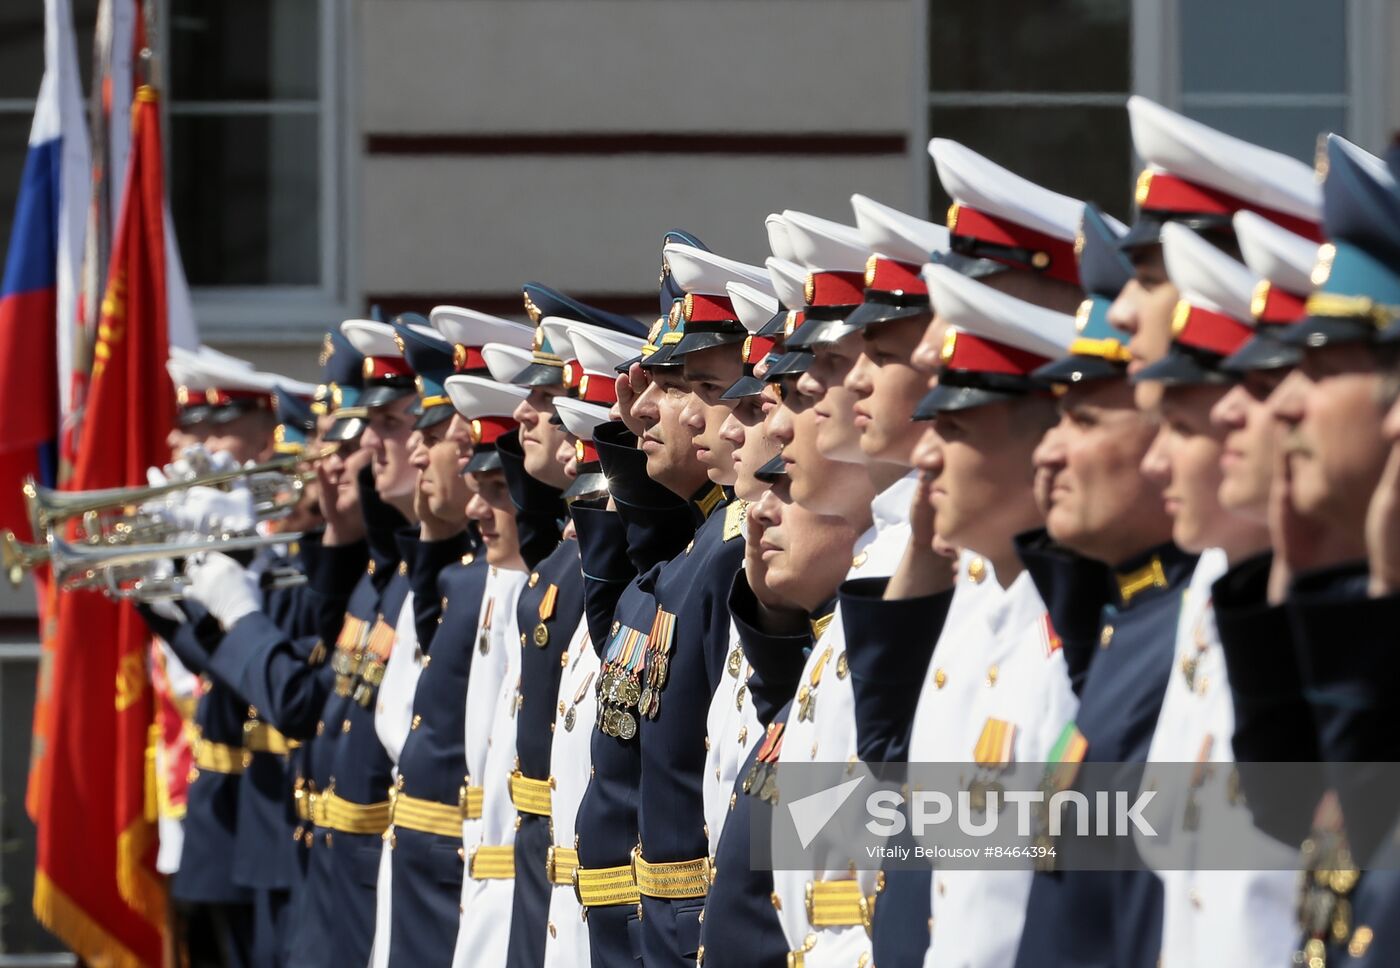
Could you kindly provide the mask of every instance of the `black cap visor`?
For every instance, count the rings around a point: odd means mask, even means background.
[[[510,385],[521,386],[539,386],[560,385],[564,384],[563,363],[551,363],[531,362],[507,381]]]
[[[1130,378],[1131,383],[1155,382],[1170,386],[1224,384],[1231,381],[1231,377],[1219,369],[1221,357],[1216,354],[1194,352],[1181,346],[1173,346],[1166,356],[1139,371]]]
[[[421,412],[414,424],[414,429],[424,429],[438,425],[448,420],[455,412],[455,408],[449,404],[431,406]]]
[[[339,416],[323,437],[324,442],[339,442],[351,440],[358,438],[365,428],[366,422],[364,418],[358,415]]]
[[[596,496],[606,495],[608,491],[608,480],[595,462],[580,466],[580,472],[564,491],[562,496],[565,501],[569,501]]]
[[[913,419],[921,421],[934,419],[940,413],[968,410],[1004,402],[1026,396],[1032,388],[1019,391],[994,389],[980,386],[963,386],[940,382],[920,400],[913,414]]]
[[[703,329],[697,330],[687,329],[682,338],[672,351],[672,358],[678,358],[692,352],[728,345],[741,344],[749,335],[741,325],[736,323],[733,328],[729,327],[713,330]]]
[[[501,469],[503,465],[501,457],[494,445],[479,445],[465,467],[462,473],[478,473]]]
[[[407,396],[416,394],[416,386],[411,381],[405,384],[374,383],[368,384],[357,402],[358,406],[369,408],[384,406],[395,402]]]
[[[1277,338],[1284,345],[1299,348],[1319,348],[1330,345],[1374,341],[1378,331],[1368,320],[1310,315],[1299,322],[1280,329]]]
[[[926,295],[918,294],[886,293],[867,290],[865,301],[846,316],[845,323],[852,331],[881,323],[922,317],[926,320],[931,319],[933,310]]]
[[[1295,366],[1301,359],[1301,351],[1280,341],[1274,331],[1283,327],[1261,327],[1251,339],[1235,352],[1220,362],[1220,369],[1229,372],[1238,373],[1276,369]]]
[[[1043,365],[1031,374],[1032,379],[1042,385],[1062,385],[1075,384],[1091,380],[1112,379],[1122,379],[1126,374],[1126,364],[1116,363],[1101,357],[1086,355],[1071,355]]]
[[[750,374],[745,374],[721,395],[720,400],[738,400],[760,395],[764,387],[764,382]]]
[[[772,458],[754,473],[755,479],[768,483],[773,483],[779,478],[787,476],[787,464],[780,453]]]
[[[775,360],[765,373],[764,380],[768,382],[784,376],[797,376],[807,371],[814,362],[814,354],[804,351],[788,351]]]

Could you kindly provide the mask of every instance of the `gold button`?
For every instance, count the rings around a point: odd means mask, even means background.
[[[697,965],[703,965],[705,948],[701,945],[697,947],[696,960]]]
[[[445,610],[448,606],[448,596],[443,596],[441,600],[441,608]]]
[[[999,669],[998,665],[994,664],[988,668],[986,675],[986,684],[989,686],[994,686],[998,679],[999,673]]]
[[[737,794],[733,793],[732,792],[729,801],[729,810],[732,811],[737,803]]]
[[[247,717],[250,719],[256,719],[258,715],[256,707],[250,704],[247,708]]]
[[[342,733],[348,733],[351,729],[351,722],[347,717],[342,723],[341,729]]]
[[[540,577],[538,572],[532,572],[528,580],[528,587],[533,589],[537,585]]]
[[[711,741],[708,735],[704,739],[704,748],[707,752],[711,750]]]
[[[524,646],[526,641],[526,634],[522,632],[519,637],[521,646]]]
[[[868,551],[863,551],[853,557],[852,562],[852,568],[859,568],[865,564],[868,559],[869,555]]]
[[[773,891],[770,896],[771,903],[776,911],[781,912],[782,910],[782,903],[780,897],[776,891]]]
[[[986,573],[986,564],[984,559],[980,557],[975,557],[969,562],[968,569],[968,577],[973,584],[980,584],[985,579]]]
[[[946,671],[940,667],[935,671],[934,678],[934,683],[937,689],[941,689],[945,686],[947,679]]]
[[[557,932],[556,927],[551,920],[547,922],[548,931],[552,939],[557,937]]]
[[[1107,624],[1102,629],[1099,643],[1102,649],[1110,646],[1114,633],[1114,626]]]
[[[411,730],[415,730],[419,728],[422,720],[421,714],[416,714],[412,717],[411,726]]]
[[[316,735],[320,736],[324,733],[325,727],[324,721],[318,721],[316,728]]]
[[[431,660],[431,655],[424,655],[421,659],[421,663],[422,669],[426,670],[430,664]]]
[[[709,831],[708,824],[706,823],[702,825],[702,828],[704,835],[708,840],[709,837]]]
[[[407,563],[400,561],[398,568],[398,572],[400,576],[406,576],[408,573],[408,568]]]
[[[745,743],[747,739],[747,726],[742,726],[739,732],[738,741],[741,744]]]
[[[1362,925],[1356,928],[1348,945],[1348,954],[1353,958],[1360,958],[1365,955],[1373,938],[1373,930],[1368,926]]]

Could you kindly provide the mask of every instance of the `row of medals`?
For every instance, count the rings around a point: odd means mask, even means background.
[[[659,712],[660,695],[668,680],[670,654],[669,649],[648,654],[644,653],[644,665],[642,669],[630,671],[611,664],[604,668],[599,683],[598,728],[607,735],[629,741],[637,734],[639,716],[655,719]],[[633,716],[632,709],[637,709],[637,716]]]

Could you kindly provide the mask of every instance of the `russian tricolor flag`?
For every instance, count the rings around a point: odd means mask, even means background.
[[[70,0],[46,0],[45,72],[40,86],[0,289],[0,473],[0,525],[28,534],[19,489],[26,474],[51,483],[57,478],[57,444],[62,415],[68,411],[77,338],[84,243],[92,174]]]

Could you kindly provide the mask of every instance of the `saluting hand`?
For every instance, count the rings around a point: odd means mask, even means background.
[[[634,363],[625,374],[619,375],[616,381],[617,407],[620,418],[629,431],[640,438],[646,430],[645,425],[633,415],[633,408],[638,398],[649,384],[649,379],[639,363]]]

